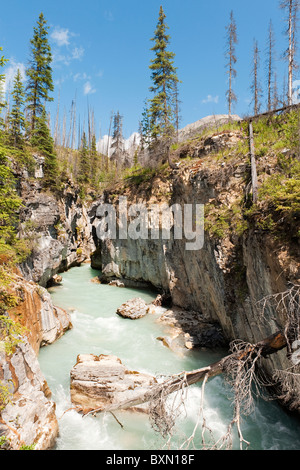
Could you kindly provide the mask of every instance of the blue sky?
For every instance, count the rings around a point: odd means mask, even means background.
[[[0,24],[0,44],[3,48],[3,54],[10,60],[4,70],[10,78],[18,65],[22,70],[27,66],[29,55],[29,44],[39,13],[43,12],[49,26],[49,38],[53,55],[53,76],[55,84],[54,103],[48,107],[54,121],[59,94],[60,100],[61,120],[64,112],[69,116],[72,101],[76,96],[77,112],[81,123],[86,123],[88,105],[94,112],[97,135],[107,134],[111,112],[119,111],[123,118],[124,134],[126,138],[137,130],[145,99],[150,97],[149,87],[151,83],[149,65],[153,54],[150,50],[152,44],[150,40],[156,27],[160,5],[164,8],[171,38],[169,49],[176,53],[175,61],[180,81],[181,127],[208,115],[227,113],[225,94],[227,85],[224,54],[225,46],[225,28],[229,21],[230,10],[233,10],[237,25],[238,43],[236,51],[238,61],[236,65],[237,77],[233,87],[239,99],[234,111],[242,116],[251,112],[250,102],[251,68],[254,38],[257,39],[261,55],[261,81],[265,91],[266,74],[265,70],[267,31],[271,18],[274,26],[277,56],[277,69],[280,81],[280,93],[287,66],[281,57],[287,45],[284,30],[283,12],[279,7],[279,0],[253,0],[249,2],[238,0],[77,0],[29,0],[11,0],[1,5]]]

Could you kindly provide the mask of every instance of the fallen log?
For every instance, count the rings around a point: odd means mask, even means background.
[[[118,410],[125,410],[154,400],[180,390],[191,385],[214,377],[223,373],[226,369],[226,365],[232,360],[239,361],[244,361],[251,357],[251,361],[258,355],[266,357],[283,349],[288,345],[283,332],[279,331],[269,337],[253,345],[249,344],[241,351],[235,352],[208,366],[203,368],[188,372],[185,371],[170,377],[163,382],[153,385],[148,389],[141,392],[137,389],[134,397],[130,399],[107,407],[103,407],[91,410],[84,414],[84,416],[101,412],[110,412]]]

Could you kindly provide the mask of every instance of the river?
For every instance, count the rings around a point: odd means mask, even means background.
[[[171,440],[167,442],[152,428],[147,415],[128,412],[116,412],[117,421],[112,414],[83,417],[71,408],[69,389],[70,383],[70,371],[75,364],[78,354],[112,354],[118,356],[127,368],[156,375],[167,375],[203,367],[217,360],[226,352],[220,351],[186,351],[184,355],[174,353],[156,339],[164,334],[163,326],[156,321],[156,317],[152,314],[134,321],[119,317],[115,310],[125,301],[135,297],[140,297],[150,303],[157,294],[146,290],[116,287],[98,284],[90,281],[99,273],[91,268],[88,263],[62,274],[64,284],[50,289],[54,304],[70,311],[73,328],[54,344],[40,349],[39,362],[52,393],[52,398],[56,404],[56,410],[60,431],[55,450],[158,450],[164,448],[178,449],[192,433],[198,420],[201,400],[201,386],[195,385],[189,388],[185,401],[185,407],[181,406]],[[300,422],[284,412],[275,402],[258,399],[254,413],[243,420],[242,426],[244,438],[250,442],[250,450],[300,450]],[[222,377],[216,377],[206,384],[204,398],[204,416],[216,439],[220,438],[225,432],[232,418],[233,407],[230,398],[231,394]],[[201,426],[197,431],[192,445],[201,449]],[[234,438],[234,448],[239,449],[239,440],[235,433]]]

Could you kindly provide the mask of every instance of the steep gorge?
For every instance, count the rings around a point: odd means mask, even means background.
[[[263,309],[261,301],[268,296],[286,291],[291,285],[300,285],[299,240],[293,236],[282,238],[252,221],[248,223],[240,208],[247,196],[250,169],[247,157],[247,136],[241,129],[233,132],[211,132],[209,138],[187,142],[172,153],[174,157],[191,155],[198,160],[182,160],[176,169],[164,168],[138,182],[134,176],[122,187],[115,187],[106,193],[103,202],[113,204],[118,215],[119,196],[127,197],[128,206],[141,203],[150,210],[152,204],[182,205],[192,203],[205,205],[205,240],[203,248],[195,251],[186,251],[186,240],[175,239],[173,234],[170,240],[132,239],[94,240],[98,245],[96,252],[92,255],[92,266],[103,271],[102,282],[118,279],[125,284],[130,282],[147,283],[170,295],[173,305],[198,312],[199,316],[220,325],[228,342],[239,339],[251,343],[256,343],[276,332],[285,328],[288,319],[283,308],[280,312],[273,302]],[[264,361],[264,370],[271,378],[276,370],[285,370],[293,365],[285,350]],[[275,156],[270,152],[258,160],[260,186],[266,176],[275,172]],[[297,381],[288,400],[288,406],[299,411],[299,399],[300,387]],[[94,227],[99,221],[95,216]],[[244,152],[239,150],[243,144]]]
[[[97,200],[82,202],[78,188],[69,181],[58,195],[43,189],[41,167],[33,178],[16,167],[15,171],[19,184],[18,190],[24,204],[20,214],[21,228],[20,237],[26,236],[31,242],[32,254],[20,265],[15,277],[14,287],[20,298],[17,307],[10,311],[10,316],[28,329],[27,333],[12,355],[0,353],[0,379],[11,384],[12,400],[1,412],[0,438],[4,434],[13,448],[35,443],[36,449],[52,448],[58,432],[58,425],[55,415],[55,406],[51,399],[51,393],[40,372],[36,356],[40,347],[52,343],[72,326],[68,314],[54,306],[46,289],[60,272],[89,260],[94,268],[102,271],[101,283],[117,279],[130,286],[151,285],[171,298],[173,306],[192,311],[202,320],[219,325],[228,343],[237,339],[255,344],[286,326],[287,319],[284,311],[279,311],[271,303],[263,312],[259,302],[267,296],[287,290],[290,284],[300,285],[299,242],[294,236],[283,238],[275,235],[266,227],[247,221],[240,209],[248,195],[250,170],[247,155],[247,135],[242,128],[231,131],[210,131],[203,137],[184,141],[172,151],[172,158],[178,161],[174,170],[165,164],[151,171],[142,170],[108,187]],[[179,204],[205,204],[205,239],[203,248],[195,251],[186,250],[186,240],[175,239],[171,232],[171,239],[113,239],[102,241],[97,237],[97,207],[103,203],[112,204],[118,214],[119,196],[127,198],[128,205],[141,202],[145,207]],[[264,370],[271,377],[276,370],[287,370],[292,364],[284,350],[262,361]],[[274,173],[278,154],[267,153],[259,159],[259,184],[263,183],[265,176]],[[292,395],[288,396],[286,405],[299,412],[300,385],[295,381]]]

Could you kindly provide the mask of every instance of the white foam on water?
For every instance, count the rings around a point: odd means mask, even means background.
[[[96,450],[101,449],[161,449],[166,442],[152,429],[147,415],[127,412],[117,412],[116,416],[124,426],[123,430],[111,414],[84,417],[73,410],[67,411],[71,406],[69,385],[71,368],[75,365],[77,355],[85,353],[100,354],[112,354],[118,356],[127,368],[152,375],[171,375],[186,370],[196,369],[218,360],[215,353],[201,352],[197,353],[188,351],[185,355],[180,356],[164,346],[156,337],[165,335],[164,327],[156,322],[156,315],[148,315],[144,318],[134,321],[121,318],[116,314],[116,308],[130,298],[141,296],[151,302],[151,295],[144,291],[117,288],[91,283],[90,279],[95,275],[87,264],[63,274],[63,286],[51,290],[55,305],[72,309],[71,318],[74,327],[54,344],[42,349],[40,353],[40,365],[53,394],[53,399],[56,403],[60,431],[56,449]],[[253,416],[246,418],[242,424],[245,439],[250,440],[252,449],[300,449],[300,434],[295,422],[273,403],[259,403]],[[206,383],[204,398],[204,414],[207,426],[211,429],[216,441],[224,435],[232,418],[233,408],[222,378],[218,377]],[[185,402],[181,407],[174,431],[174,435],[168,444],[169,448],[179,449],[195,428],[199,414],[202,393],[201,386],[193,386],[188,389]],[[201,449],[202,418],[195,434],[194,444]],[[239,448],[238,438],[235,433],[234,447]],[[174,400],[173,396],[168,399],[168,404]]]

